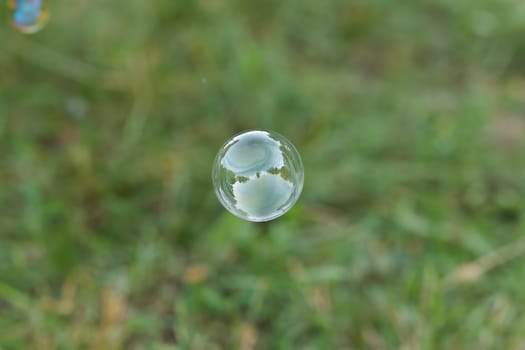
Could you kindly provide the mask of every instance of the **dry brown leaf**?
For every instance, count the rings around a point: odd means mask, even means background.
[[[239,350],[250,350],[254,349],[257,341],[257,333],[256,329],[252,326],[248,324],[243,324],[241,327],[240,335],[240,339]]]
[[[195,284],[200,283],[207,279],[208,273],[208,269],[203,265],[194,265],[187,268],[184,273],[184,281],[190,284]]]

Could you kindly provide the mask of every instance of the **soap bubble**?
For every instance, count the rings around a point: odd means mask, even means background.
[[[284,137],[278,133],[266,131],[248,131],[235,136],[226,142],[217,154],[213,167],[212,176],[216,194],[222,205],[233,214],[243,219],[256,222],[270,221],[284,214],[293,206],[300,196],[304,180],[304,170],[299,154],[293,145]]]
[[[11,21],[14,27],[20,31],[20,32],[30,34],[38,31],[46,24],[49,17],[49,13],[43,4],[41,0],[8,0],[8,5],[11,15]]]

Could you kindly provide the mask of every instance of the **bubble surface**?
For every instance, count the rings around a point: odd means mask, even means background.
[[[8,0],[8,5],[10,12],[11,22],[16,29],[23,33],[29,34],[38,32],[47,22],[49,17],[49,13],[45,7],[42,0]]]
[[[213,166],[212,177],[216,195],[223,206],[230,212],[238,217],[249,221],[260,222],[272,220],[286,213],[297,201],[301,193],[304,181],[304,170],[299,154],[293,145],[283,136],[277,133],[269,131],[248,131],[235,136],[226,142],[218,152]]]

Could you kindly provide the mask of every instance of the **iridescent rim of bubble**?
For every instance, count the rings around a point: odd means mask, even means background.
[[[254,222],[263,222],[272,220],[285,214],[297,201],[302,191],[304,180],[304,170],[300,156],[296,148],[288,139],[276,132],[270,131],[250,130],[239,133],[228,140],[220,149],[215,159],[212,172],[212,178],[216,195],[221,204],[231,213],[240,218]],[[228,157],[228,151],[238,142],[244,142],[248,139],[253,138],[262,143],[275,143],[275,147],[268,150],[255,149],[255,154],[250,154],[249,164],[235,164],[233,160]],[[251,215],[243,209],[251,204],[270,200],[270,205],[276,206],[275,210],[264,214],[260,213],[261,208],[254,209],[259,211],[258,215]],[[270,187],[278,188],[278,194],[284,194],[284,197],[276,199],[272,197],[270,191],[262,191]],[[274,167],[256,171],[257,166],[263,165],[265,159],[271,159]],[[258,201],[251,198],[258,195],[265,196],[264,200]],[[248,185],[244,183],[255,179],[257,177],[257,184]],[[245,152],[246,145],[240,151]],[[274,165],[276,161],[280,168]],[[236,188],[238,192],[236,197],[235,192]],[[242,200],[242,205],[237,202]],[[236,169],[236,173],[230,171]],[[220,172],[224,172],[222,178]],[[274,152],[272,155],[267,152]],[[263,163],[258,163],[261,159]],[[225,182],[228,178],[230,182]]]
[[[42,0],[8,0],[8,8],[11,12],[10,21],[14,28],[15,28],[22,33],[27,34],[34,34],[43,28],[47,23],[49,19],[49,12],[42,3]]]

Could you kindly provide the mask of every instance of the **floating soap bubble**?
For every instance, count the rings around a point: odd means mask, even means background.
[[[49,17],[49,13],[43,4],[41,0],[8,0],[8,7],[10,11],[11,21],[14,27],[20,31],[20,32],[30,34],[38,31],[46,24]]]
[[[233,137],[224,144],[217,154],[213,167],[212,176],[216,194],[222,205],[233,214],[243,219],[256,222],[270,221],[284,214],[293,206],[300,196],[304,180],[304,170],[299,154],[293,145],[284,137],[278,133],[265,131],[249,131]]]

